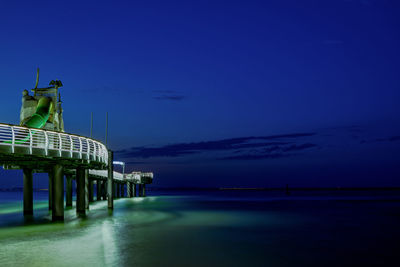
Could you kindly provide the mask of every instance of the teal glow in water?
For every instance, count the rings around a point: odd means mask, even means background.
[[[400,234],[398,227],[400,220],[400,194],[395,192],[385,193],[362,193],[356,192],[340,194],[333,193],[295,193],[288,197],[280,193],[262,192],[203,192],[192,195],[180,196],[168,195],[116,200],[114,212],[108,212],[105,201],[92,204],[85,219],[77,218],[74,209],[65,210],[65,223],[51,223],[47,205],[46,194],[35,194],[35,216],[32,222],[24,222],[20,195],[13,193],[0,193],[0,199],[9,199],[0,203],[0,266],[165,266],[339,266],[346,266],[380,264],[397,260]]]

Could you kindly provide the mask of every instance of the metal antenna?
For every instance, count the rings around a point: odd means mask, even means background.
[[[90,131],[90,138],[92,138],[93,128],[93,112],[91,112],[91,116]]]
[[[34,89],[38,89],[37,88],[39,81],[39,74],[40,70],[41,69],[37,68],[37,73],[35,87]]]
[[[107,143],[108,139],[107,141],[108,137],[108,112],[106,112],[106,131],[105,142],[107,147]]]

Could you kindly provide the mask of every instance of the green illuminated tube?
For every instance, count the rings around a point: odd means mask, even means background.
[[[43,97],[39,99],[36,109],[36,112],[32,115],[30,119],[26,121],[23,125],[24,126],[32,128],[42,128],[46,123],[50,115],[50,114],[53,104],[50,98],[47,97]],[[22,139],[13,141],[16,144],[22,144],[26,142],[27,141],[29,141],[30,137],[29,132],[26,137]],[[3,143],[12,143],[12,141],[6,141]],[[31,131],[32,135],[36,132],[35,131]]]
[[[29,120],[24,123],[24,126],[32,128],[42,128],[46,123],[50,115],[50,112],[52,108],[52,102],[50,98],[46,97],[43,97],[39,99],[38,104],[36,108],[36,111]]]

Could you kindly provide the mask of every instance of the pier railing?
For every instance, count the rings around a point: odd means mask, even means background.
[[[100,142],[92,139],[76,135],[40,129],[4,124],[0,124],[0,151],[4,153],[19,154],[25,154],[39,156],[58,157],[62,158],[79,159],[94,161],[108,165],[108,152],[106,146]]]

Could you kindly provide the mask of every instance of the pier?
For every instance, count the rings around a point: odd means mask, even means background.
[[[94,198],[94,188],[96,188],[96,201],[107,200],[109,210],[114,208],[114,199],[125,197],[146,197],[145,185],[152,183],[153,173],[149,172],[145,173],[139,172],[125,173],[125,166],[123,162],[113,160],[113,152],[101,142],[95,139],[64,132],[63,112],[59,88],[63,86],[60,80],[51,81],[48,87],[38,89],[39,73],[38,69],[35,88],[30,91],[34,93],[32,97],[27,90],[23,91],[22,104],[20,116],[20,125],[15,125],[0,123],[0,163],[4,169],[21,169],[23,180],[23,213],[28,216],[33,215],[33,181],[34,173],[47,173],[49,178],[49,209],[52,213],[52,221],[64,220],[64,207],[72,207],[73,185],[74,180],[76,185],[76,209],[77,215],[84,216]],[[114,164],[123,165],[123,173],[114,171]],[[64,191],[64,180],[66,187]]]
[[[64,220],[64,179],[66,179],[65,202],[65,207],[72,207],[72,182],[76,182],[76,210],[78,215],[85,215],[86,211],[94,200],[94,187],[96,187],[96,201],[108,200],[108,208],[112,209],[114,199],[124,197],[145,196],[145,184],[152,183],[153,173],[136,172],[125,174],[113,170],[113,152],[100,142],[92,139],[76,135],[40,129],[31,129],[26,127],[4,124],[0,124],[0,163],[6,169],[22,169],[23,177],[23,211],[25,215],[33,215],[33,174],[41,172],[48,173],[49,179],[49,208],[52,212],[52,220]],[[22,138],[25,142],[19,142]]]

